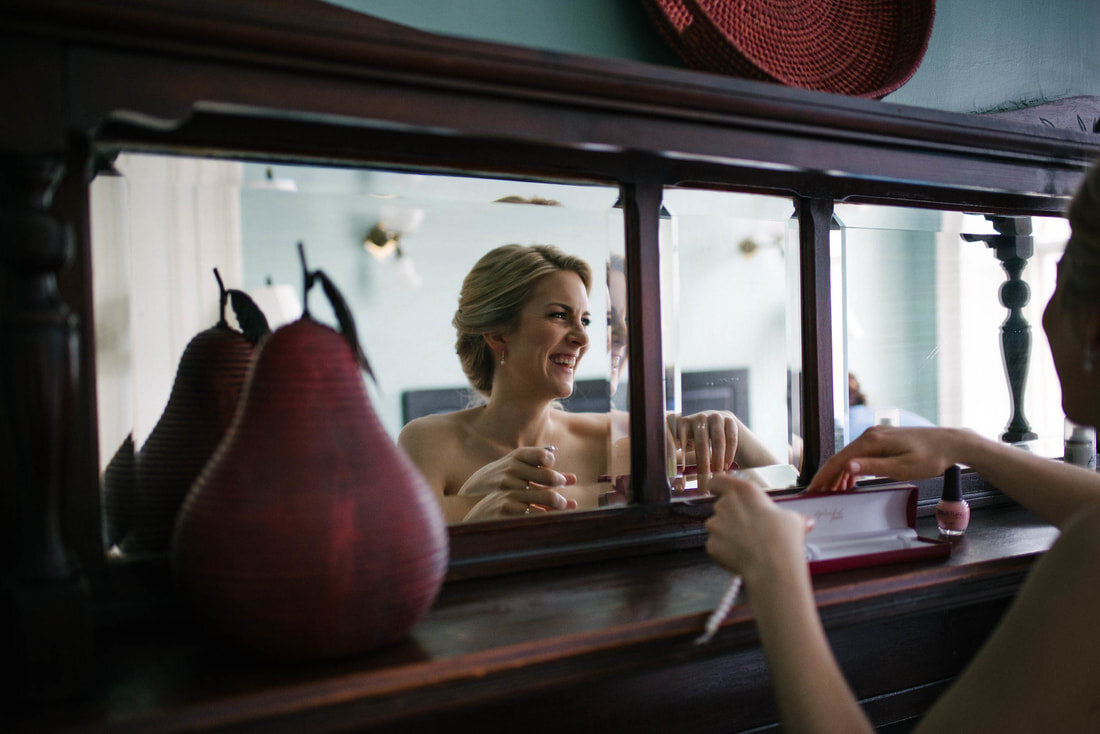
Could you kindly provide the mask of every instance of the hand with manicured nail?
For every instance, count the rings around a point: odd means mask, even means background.
[[[902,481],[922,479],[939,475],[949,466],[962,462],[957,452],[962,444],[957,429],[919,427],[915,428],[900,428],[874,425],[854,441],[825,462],[811,481],[807,490],[821,492],[843,491],[853,488],[859,476],[882,476]]]
[[[484,466],[469,477],[458,493],[461,496],[480,496],[484,497],[466,514],[465,521],[481,520],[577,508],[577,503],[552,489],[577,483],[575,474],[557,472],[553,468],[556,458],[556,448],[552,446],[541,447],[521,447],[510,452],[500,459]]]

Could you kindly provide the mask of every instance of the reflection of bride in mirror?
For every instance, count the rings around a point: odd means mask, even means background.
[[[668,450],[676,452],[677,473],[681,474],[687,465],[710,466],[712,472],[737,467],[755,467],[776,464],[777,460],[758,437],[734,414],[728,411],[708,411],[684,416],[669,411],[666,416],[666,424],[671,442]],[[627,370],[628,349],[626,311],[627,290],[624,257],[614,253],[608,261],[607,274],[608,306],[607,340],[610,363],[610,390],[615,406],[624,403],[614,398],[619,384]],[[628,442],[617,437],[628,435],[627,414],[613,411],[611,417],[612,443],[616,461],[629,468]],[[704,472],[700,479],[700,488],[705,490],[708,478]]]
[[[458,336],[455,346],[470,384],[487,400],[484,404],[451,413],[423,416],[404,426],[398,439],[439,497],[448,521],[474,521],[576,508],[595,488],[600,475],[609,472],[610,413],[569,413],[555,402],[572,395],[576,366],[588,348],[590,268],[582,259],[565,254],[553,246],[505,245],[484,255],[464,280],[454,321]],[[749,433],[730,413],[708,412],[669,421],[674,435],[686,437],[697,452],[718,471],[743,458],[739,441]]]

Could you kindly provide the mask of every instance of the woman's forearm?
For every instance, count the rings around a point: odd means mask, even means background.
[[[871,727],[844,678],[830,648],[816,608],[804,544],[807,531],[813,526],[812,520],[801,514],[778,506],[760,487],[731,475],[720,475],[713,480],[717,498],[712,516],[705,522],[708,530],[707,551],[723,567],[741,576],[756,618],[756,623],[772,680],[772,685],[786,731],[798,732],[871,732]]]
[[[815,606],[808,570],[804,568],[797,573],[755,584],[745,581],[756,616],[756,621],[772,681],[774,693],[785,728],[788,732],[839,733],[873,732],[872,727],[848,685],[833,655]]]
[[[782,462],[765,445],[763,441],[744,424],[738,417],[734,416],[738,426],[739,437],[737,449],[735,455],[735,459],[740,467],[747,468],[774,465]]]
[[[1015,500],[1052,524],[1060,527],[1069,517],[1084,507],[1100,503],[1100,474],[1077,467],[1037,456],[1022,448],[984,438],[969,430],[957,430],[958,462],[971,467],[990,483]]]

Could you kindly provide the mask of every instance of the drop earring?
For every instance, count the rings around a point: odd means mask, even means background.
[[[504,365],[505,363],[505,353],[502,349],[500,361],[500,365]]]

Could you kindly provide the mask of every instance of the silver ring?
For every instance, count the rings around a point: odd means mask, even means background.
[[[531,483],[530,481],[526,481],[524,487],[525,490],[531,490],[532,488]]]
[[[531,506],[532,505],[528,504],[523,514],[526,515],[530,515],[532,510],[531,511]]]

